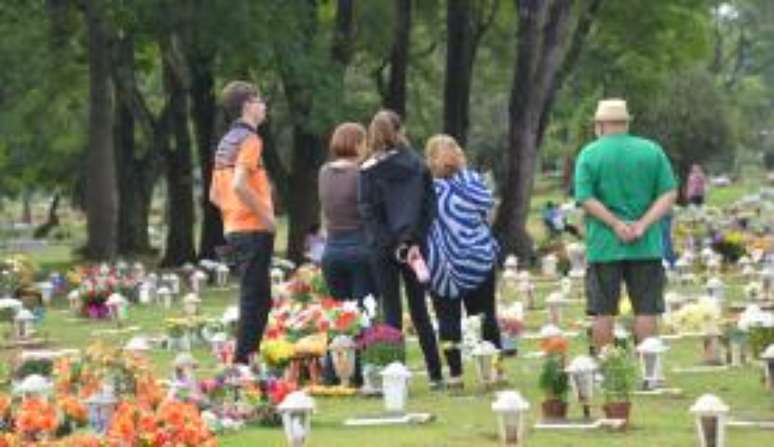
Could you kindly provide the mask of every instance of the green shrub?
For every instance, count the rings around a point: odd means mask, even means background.
[[[544,393],[547,400],[556,399],[563,401],[567,401],[567,396],[569,389],[569,383],[568,374],[564,371],[563,357],[559,354],[548,354],[545,359],[539,378],[539,387]]]
[[[629,401],[630,395],[636,386],[637,376],[637,368],[631,352],[625,349],[618,347],[610,347],[605,350],[602,355],[600,368],[603,375],[602,388],[606,402],[624,402]]]

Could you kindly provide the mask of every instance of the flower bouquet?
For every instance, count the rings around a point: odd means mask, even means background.
[[[167,318],[165,322],[166,327],[167,347],[170,350],[190,350],[191,346],[190,331],[191,333],[191,320],[184,318]]]
[[[520,302],[515,304],[504,310],[498,318],[499,327],[501,332],[503,353],[506,355],[512,355],[516,354],[518,347],[518,342],[524,327],[523,321],[521,316],[522,312],[515,305],[521,306]]]
[[[33,283],[35,274],[37,267],[27,255],[17,254],[0,259],[0,297],[18,297],[18,292],[20,288],[27,287]]]
[[[735,263],[740,258],[746,254],[746,250],[745,237],[743,233],[735,231],[730,231],[723,234],[718,234],[713,240],[712,245],[712,249],[721,255],[724,261],[728,263]]]
[[[321,305],[325,312],[324,318],[327,323],[329,335],[332,338],[338,335],[345,335],[353,337],[359,335],[364,325],[364,317],[355,301],[347,301],[341,302],[328,298],[322,300]]]
[[[703,344],[704,352],[704,362],[710,364],[716,364],[721,363],[720,345],[721,327],[722,323],[721,312],[719,307],[714,300],[705,297],[694,303],[688,304],[672,314],[666,323],[671,326],[677,332],[698,333],[704,336]]]
[[[361,361],[363,365],[363,383],[362,392],[366,394],[380,394],[382,388],[380,372],[382,368],[394,362],[405,362],[405,347],[403,335],[400,331],[386,324],[377,324],[364,330],[356,342],[361,352]]]
[[[266,365],[272,370],[276,372],[281,372],[289,364],[290,360],[294,357],[295,353],[294,345],[288,341],[282,338],[264,340],[261,346],[261,357]]]

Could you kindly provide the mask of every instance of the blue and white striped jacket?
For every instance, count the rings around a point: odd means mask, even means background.
[[[475,289],[484,282],[495,265],[499,252],[499,247],[493,236],[487,221],[487,216],[493,206],[493,197],[480,175],[475,171],[464,169],[449,178],[440,178],[433,180],[437,198],[437,214],[428,234],[427,249],[427,263],[431,273],[431,286],[434,292],[443,297],[450,298],[457,298],[464,293]]]

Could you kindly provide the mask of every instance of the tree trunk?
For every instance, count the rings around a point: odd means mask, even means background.
[[[406,108],[406,83],[410,43],[411,17],[412,0],[394,0],[395,15],[394,30],[394,39],[390,59],[389,82],[387,95],[384,99],[384,106],[394,111],[405,118]]]
[[[194,223],[193,190],[193,176],[188,118],[187,92],[178,71],[172,65],[173,56],[164,57],[165,89],[169,95],[170,109],[170,122],[174,143],[164,153],[166,163],[168,228],[166,239],[166,251],[161,262],[162,267],[177,266],[195,259],[193,231]]]
[[[148,231],[148,223],[150,204],[156,169],[150,149],[141,154],[136,148],[134,116],[130,107],[130,98],[127,98],[122,89],[117,89],[117,95],[115,133],[114,138],[119,201],[118,206],[117,247],[118,254],[127,256],[150,253],[151,249]],[[131,36],[125,36],[118,41],[115,62],[126,70],[134,71],[134,48]]]
[[[302,262],[304,258],[304,247],[305,237],[310,227],[314,224],[319,224],[320,218],[320,204],[318,194],[318,171],[322,161],[320,154],[324,154],[322,138],[298,126],[293,131],[294,153],[287,205],[288,213],[290,217],[289,222],[287,250],[287,257],[297,263]]]
[[[525,261],[531,261],[533,257],[533,243],[526,227],[538,153],[548,121],[556,92],[572,68],[585,40],[595,13],[601,4],[601,0],[592,0],[584,4],[574,28],[571,20],[573,4],[570,0],[517,0],[518,15],[517,52],[509,109],[509,134],[507,156],[507,187],[502,190],[502,200],[495,223],[495,230],[506,252],[512,252]]]
[[[87,28],[90,83],[88,153],[86,159],[86,190],[87,238],[86,256],[98,260],[105,260],[113,258],[116,251],[117,191],[115,179],[115,164],[113,148],[113,108],[112,85],[110,75],[110,42],[108,38],[106,22],[101,0],[86,0],[84,3]]]
[[[320,222],[320,206],[318,194],[318,171],[325,158],[324,139],[317,130],[309,128],[315,97],[314,93],[303,80],[303,74],[294,71],[289,64],[281,64],[282,81],[294,124],[293,131],[293,155],[287,201],[289,224],[287,248],[287,257],[296,263],[303,262],[305,236],[311,226]],[[335,25],[331,47],[331,58],[335,84],[343,86],[343,78],[345,69],[351,59],[352,20],[353,16],[352,4],[351,0],[338,0]],[[304,17],[309,21],[303,29],[299,47],[305,51],[313,51],[312,42],[316,38],[317,28],[316,2],[307,3],[308,8]],[[309,53],[308,57],[315,57]]]
[[[50,205],[46,222],[36,228],[33,234],[33,239],[40,239],[48,237],[52,229],[60,223],[57,212],[61,196],[59,192],[55,192]]]
[[[190,110],[196,143],[199,171],[202,181],[202,189],[197,201],[200,206],[201,216],[198,257],[202,259],[212,259],[216,258],[215,247],[224,244],[223,227],[220,211],[209,200],[209,191],[212,173],[214,148],[216,144],[216,124],[217,110],[214,89],[215,81],[213,71],[217,48],[209,33],[212,23],[207,8],[210,2],[206,0],[183,0],[176,3],[176,8],[180,17],[178,34],[185,57],[186,70],[190,75],[190,93],[191,105]]]
[[[473,60],[472,55],[473,50],[472,45],[473,31],[471,27],[471,14],[473,6],[468,0],[447,0],[447,52],[444,91],[444,131],[455,138],[461,146],[465,147],[468,126],[470,85],[472,77]]]
[[[215,142],[216,105],[214,91],[214,80],[212,72],[212,65],[213,59],[207,56],[189,58],[189,70],[191,74],[191,111],[194,127],[199,165],[202,182],[202,190],[199,198],[202,214],[198,258],[203,259],[212,259],[216,258],[215,247],[224,244],[223,225],[219,210],[209,200],[209,193],[213,164],[213,150]]]
[[[30,225],[32,224],[32,207],[31,203],[32,197],[32,191],[25,188],[22,192],[22,207],[21,222]]]

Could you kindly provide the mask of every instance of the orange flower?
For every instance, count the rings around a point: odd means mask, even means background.
[[[8,414],[11,404],[11,399],[8,395],[3,394],[1,395],[0,396],[0,418],[1,418]]]
[[[58,423],[57,412],[53,405],[38,399],[28,399],[23,401],[16,416],[15,427],[17,431],[24,435],[30,435],[42,432],[52,432],[56,430]]]
[[[561,336],[554,336],[552,337],[545,338],[540,341],[541,350],[547,354],[563,354],[567,352],[569,345],[569,343],[567,339]]]
[[[58,404],[63,413],[68,417],[79,423],[84,423],[87,419],[87,409],[80,401],[69,395],[65,395],[58,398]]]
[[[104,444],[102,442],[96,435],[88,433],[82,433],[69,436],[59,441],[56,445],[64,447],[100,447]]]

